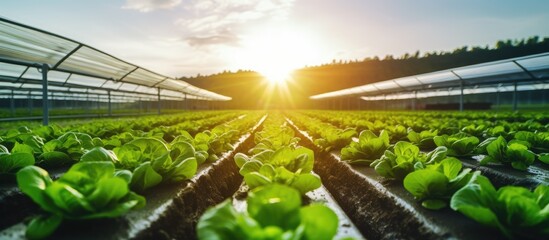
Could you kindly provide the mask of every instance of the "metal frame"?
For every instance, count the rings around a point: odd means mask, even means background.
[[[543,82],[549,80],[549,52],[544,53],[509,59],[485,63],[450,69],[423,74],[388,80],[336,91],[310,96],[313,100],[346,96],[361,96],[363,100],[370,99],[378,99],[381,95],[405,93],[410,91],[416,95],[414,99],[417,100],[417,92],[427,90],[436,90],[450,88],[459,87],[460,91],[459,110],[463,112],[464,96],[464,89],[468,86],[482,86],[491,85],[495,83],[511,83],[514,85],[513,94],[513,109],[517,111],[518,91],[518,84],[525,82]],[[487,67],[499,67],[510,63],[516,65],[517,69],[506,69],[507,73],[495,72],[481,72],[480,76],[467,77],[459,74],[459,71],[473,71]],[[527,67],[519,63],[520,61],[541,60],[545,61],[547,58],[547,63],[543,62],[541,65],[536,66],[534,70],[538,73],[543,73],[537,76]],[[426,83],[419,79],[438,77],[439,76],[438,82],[432,83]],[[395,85],[391,88],[381,90],[375,85],[391,84]],[[409,81],[414,79],[418,83],[407,86],[403,86],[402,81]],[[444,77],[440,76],[450,74],[456,77],[444,80]],[[498,88],[493,92],[499,92]],[[415,100],[413,106],[415,107]]]
[[[46,126],[49,122],[48,85],[65,87],[69,89],[74,88],[101,90],[105,90],[109,96],[109,103],[111,91],[125,92],[149,95],[154,95],[136,91],[141,86],[157,90],[158,108],[158,113],[161,114],[161,90],[167,90],[181,93],[181,99],[186,101],[188,95],[194,98],[209,101],[228,101],[232,98],[192,86],[186,82],[165,76],[123,60],[85,44],[56,34],[0,17],[0,31],[11,33],[17,31],[24,31],[20,38],[16,37],[14,41],[7,41],[0,49],[0,61],[9,69],[9,65],[27,66],[18,76],[0,75],[0,89],[12,89],[1,84],[2,82],[21,83],[20,88],[27,83],[42,85],[43,113],[43,122]],[[25,58],[25,50],[29,50],[29,54],[36,53],[47,53],[47,50],[37,50],[47,46],[51,49],[64,49],[64,44],[77,45],[69,51],[56,50],[55,61],[50,58],[43,57],[44,61],[36,61],[32,54]],[[88,77],[104,81],[100,87],[86,86],[73,82],[83,77]],[[111,89],[102,87],[110,81],[117,83],[126,83],[136,85],[132,92],[127,89]],[[48,75],[49,71],[68,73],[67,79],[62,83],[48,81]],[[39,69],[41,78],[24,78],[31,67]],[[51,43],[43,44],[32,42],[37,37],[51,39]],[[86,67],[81,63],[90,61],[91,67]],[[139,70],[136,76],[125,79]],[[112,63],[114,66],[106,66],[105,63]],[[63,65],[69,61],[68,69]],[[131,66],[131,70],[127,70],[127,66]],[[73,56],[79,56],[75,59],[71,58]],[[109,114],[111,114],[111,109],[109,105]],[[21,48],[20,42],[25,45]],[[82,50],[83,54],[77,55]],[[98,71],[94,73],[94,69]]]

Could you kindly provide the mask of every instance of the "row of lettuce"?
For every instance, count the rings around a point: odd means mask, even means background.
[[[16,176],[16,180],[20,190],[40,206],[45,214],[34,217],[27,226],[26,236],[31,239],[39,239],[51,235],[64,220],[78,220],[119,217],[132,209],[143,207],[146,201],[141,194],[158,185],[182,182],[193,177],[202,163],[217,161],[219,154],[232,150],[235,142],[256,124],[262,115],[261,113],[251,113],[244,115],[240,113],[216,112],[218,113],[187,113],[191,116],[171,116],[131,120],[130,128],[123,127],[118,121],[101,121],[88,123],[84,126],[23,128],[8,131],[0,140],[0,172],[6,181],[10,181],[12,175]],[[71,167],[54,181],[48,171],[42,168],[56,170],[61,166]],[[115,132],[109,132],[110,137],[103,138],[97,137],[108,135],[99,130],[103,127]],[[77,132],[87,129],[87,133]],[[189,132],[197,132],[194,136]],[[190,129],[186,125],[193,125]],[[198,131],[205,128],[209,130]]]
[[[291,112],[286,113],[294,123],[312,135],[315,144],[326,151],[340,150],[340,159],[354,165],[364,165],[372,167],[377,173],[387,179],[394,179],[403,183],[403,187],[415,197],[426,208],[436,210],[449,206],[453,209],[485,225],[499,229],[504,235],[510,238],[542,239],[549,237],[549,185],[541,184],[533,190],[516,186],[506,186],[496,189],[487,177],[483,176],[480,171],[463,168],[462,163],[458,158],[467,158],[476,157],[481,165],[503,165],[523,172],[532,164],[538,165],[545,172],[549,163],[549,125],[543,125],[544,117],[537,118],[540,122],[533,120],[522,122],[508,122],[512,117],[493,116],[494,122],[485,120],[490,116],[484,113],[468,117],[462,114],[406,113],[330,112],[311,112]],[[423,119],[431,114],[439,118]]]
[[[265,121],[263,129],[254,135],[255,145],[248,154],[240,153],[236,154],[234,158],[245,183],[249,188],[246,201],[247,206],[244,211],[238,212],[229,199],[214,207],[207,210],[201,217],[197,226],[198,239],[313,239],[317,240],[328,239],[333,239],[338,229],[338,217],[331,209],[321,204],[315,203],[302,207],[302,197],[305,193],[321,187],[321,178],[312,172],[314,161],[314,155],[313,151],[298,145],[299,138],[294,136],[294,131],[287,125],[281,115],[275,113]]]

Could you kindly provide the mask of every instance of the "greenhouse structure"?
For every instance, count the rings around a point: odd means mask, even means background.
[[[15,115],[15,108],[26,103],[31,113],[35,98],[41,100],[44,124],[48,124],[50,104],[66,104],[68,99],[73,102],[80,102],[79,107],[88,107],[95,106],[99,108],[106,104],[108,109],[107,114],[112,116],[112,102],[141,104],[150,102],[154,102],[160,114],[162,101],[172,101],[185,102],[189,100],[214,101],[226,101],[232,98],[198,88],[172,77],[165,76],[122,60],[85,44],[51,33],[5,19],[0,19],[0,79],[2,83],[0,90],[4,99],[9,99],[9,107],[12,115]]]
[[[499,93],[511,93],[512,110],[517,110],[518,92],[527,91],[533,91],[531,95],[540,95],[538,102],[547,102],[547,94],[549,75],[549,53],[542,53],[533,55],[473,65],[423,74],[388,80],[311,96],[310,98],[319,101],[325,101],[336,98],[345,98],[350,99],[354,96],[366,101],[379,101],[406,100],[411,103],[410,109],[416,109],[416,100],[421,99],[439,97],[449,97],[454,96],[458,98],[459,110],[464,111],[464,96],[476,94],[496,95],[495,105],[499,105]]]

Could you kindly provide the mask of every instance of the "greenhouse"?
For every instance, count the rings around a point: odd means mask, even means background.
[[[503,1],[496,6],[482,2],[461,3],[397,0],[393,3],[350,1],[325,2],[295,1],[106,1],[7,1],[0,3],[0,217],[0,239],[149,239],[250,240],[453,239],[549,239],[549,33],[547,29],[549,3],[529,1],[520,4]]]
[[[11,114],[15,115],[16,106],[24,105],[24,98],[31,113],[34,99],[41,99],[44,124],[48,123],[50,104],[66,103],[69,99],[73,102],[79,102],[79,107],[86,107],[95,106],[100,109],[102,105],[107,105],[108,115],[112,115],[112,102],[138,105],[147,104],[152,101],[156,104],[159,114],[161,110],[162,102],[197,100],[206,101],[228,101],[230,97],[223,96],[206,90],[195,87],[185,82],[159,74],[127,62],[87,45],[47,32],[0,18],[1,43],[0,48],[0,75],[2,96],[8,99]]]

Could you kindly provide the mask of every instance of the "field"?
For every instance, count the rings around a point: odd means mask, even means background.
[[[539,112],[526,113],[363,111],[196,111],[167,115],[132,118],[60,121],[48,126],[24,122],[4,124],[0,136],[0,176],[2,180],[0,195],[0,238],[105,239],[135,238],[140,239],[414,239],[485,239],[489,238],[546,239],[549,233],[548,203],[549,197],[549,114]]]

